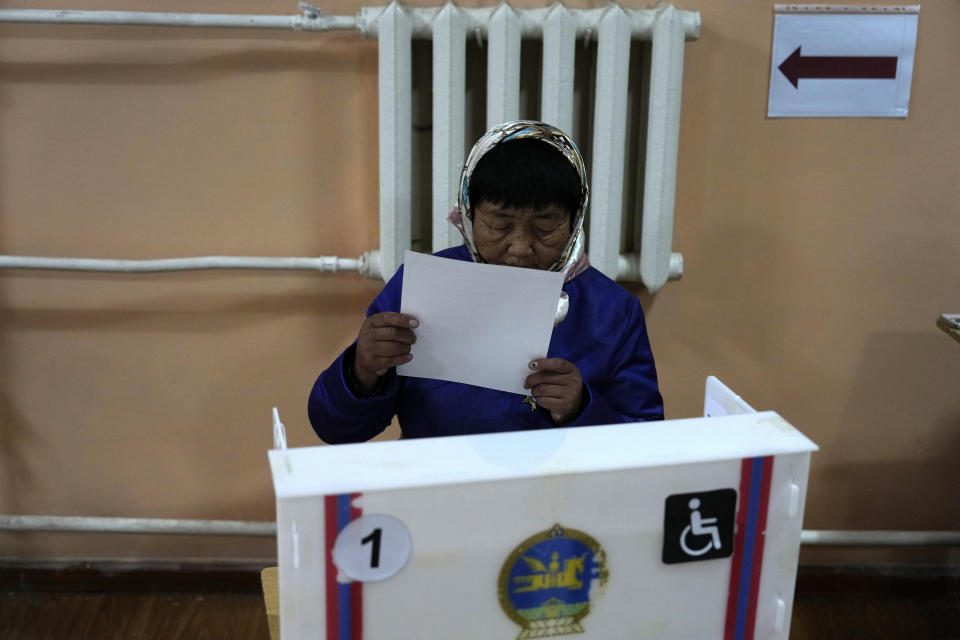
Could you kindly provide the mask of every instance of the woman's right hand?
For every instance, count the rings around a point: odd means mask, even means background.
[[[357,342],[355,360],[353,370],[355,381],[360,389],[366,393],[372,392],[380,376],[384,375],[388,369],[409,362],[412,358],[410,346],[416,342],[416,337],[412,329],[419,325],[418,320],[411,315],[393,312],[381,312],[367,317],[361,327]]]

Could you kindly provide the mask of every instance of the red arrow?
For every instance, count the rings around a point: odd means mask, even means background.
[[[845,57],[825,56],[802,56],[800,45],[778,68],[796,89],[800,79],[895,79],[898,57],[878,57],[856,56]]]

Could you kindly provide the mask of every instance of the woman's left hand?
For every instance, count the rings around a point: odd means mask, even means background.
[[[581,373],[575,364],[560,358],[541,358],[530,362],[529,366],[534,372],[526,378],[524,386],[529,389],[538,406],[542,407],[549,412],[553,422],[559,426],[565,426],[577,418],[580,412],[584,389]]]

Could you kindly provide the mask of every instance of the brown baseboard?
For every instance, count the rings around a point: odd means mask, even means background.
[[[252,593],[261,591],[261,569],[277,564],[274,559],[254,560],[150,560],[72,559],[44,560],[0,559],[0,591],[73,592],[199,592]],[[894,565],[885,566],[801,566],[797,574],[796,597],[816,597],[842,593],[848,595],[860,594],[873,597],[930,594],[960,593],[960,566]]]
[[[264,567],[277,564],[272,560],[204,561],[81,560],[71,559],[43,561],[36,560],[0,559],[0,591],[85,592],[215,592],[233,593],[261,591],[260,572]]]
[[[874,598],[890,596],[894,597],[906,595],[939,595],[960,593],[960,567],[948,565],[881,565],[877,566],[801,566],[797,572],[796,597],[819,597],[839,594],[868,596]]]

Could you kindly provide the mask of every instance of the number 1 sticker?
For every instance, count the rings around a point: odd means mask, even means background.
[[[335,565],[351,579],[363,582],[380,581],[392,577],[408,562],[412,548],[411,537],[405,525],[394,517],[384,514],[369,514],[350,522],[337,536],[332,552]]]

